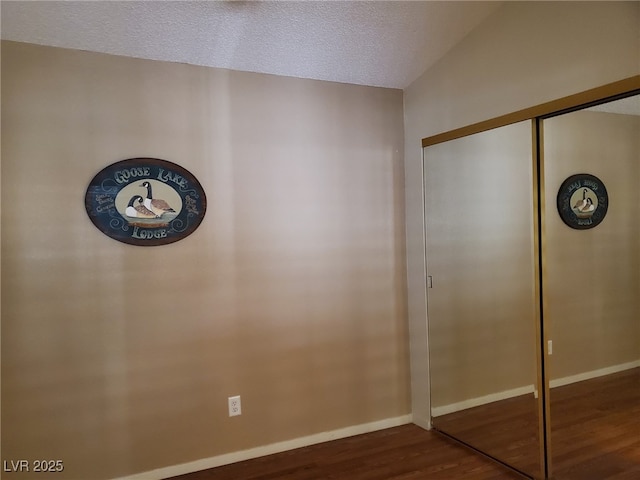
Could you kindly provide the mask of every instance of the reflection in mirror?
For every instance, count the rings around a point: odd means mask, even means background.
[[[554,477],[559,480],[580,480],[614,478],[640,478],[640,108],[640,97],[637,96],[543,120],[546,236],[545,326],[553,347],[548,359],[550,382],[551,458]],[[587,230],[573,229],[563,223],[555,208],[557,191],[568,176],[583,173],[594,175],[605,184],[609,199],[607,215],[598,226]],[[587,187],[586,196],[598,193]]]
[[[428,293],[428,310],[432,422],[435,428],[531,476],[541,478],[541,450],[539,438],[536,356],[536,319],[533,214],[533,172],[531,121],[525,121],[424,148],[425,176],[425,210],[427,257],[427,271],[432,280]]]

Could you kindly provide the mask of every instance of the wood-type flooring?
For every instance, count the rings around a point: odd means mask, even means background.
[[[551,389],[551,425],[552,465],[555,480],[640,480],[640,368],[635,368],[614,374]]]
[[[416,480],[420,479],[441,480],[503,480],[522,479],[522,477],[494,462],[432,431],[427,431],[415,425],[405,425],[383,430],[288,451],[176,477],[170,480]]]
[[[557,480],[640,480],[640,367],[551,389],[551,453],[552,479]],[[434,419],[434,425],[439,429],[527,473],[539,472],[539,456],[536,401],[532,394],[517,397],[457,412]]]
[[[460,480],[502,480],[524,478],[516,473],[433,431],[426,431],[414,425],[405,425],[376,432],[333,441],[175,477],[171,480]],[[640,367],[602,377],[551,389],[551,428],[553,480],[640,480]],[[531,394],[439,417],[436,421],[438,428],[527,472],[535,472],[539,463],[535,409],[535,402]]]

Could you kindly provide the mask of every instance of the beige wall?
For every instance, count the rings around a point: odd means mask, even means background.
[[[581,111],[544,120],[544,163],[547,213],[546,218],[546,240],[545,319],[553,345],[553,353],[550,359],[550,379],[556,379],[640,361],[640,233],[640,226],[634,219],[638,218],[640,174],[640,117],[599,112]],[[556,209],[556,195],[563,181],[572,174],[589,172],[603,181],[609,197],[609,207],[606,217],[598,227],[586,230],[571,229],[563,223]]]
[[[412,407],[415,422],[426,426],[429,418],[429,389],[426,320],[423,203],[422,181],[421,138],[512,112],[635,75],[640,74],[640,2],[506,2],[500,8],[436,64],[406,89],[404,94],[405,134],[405,177],[407,229],[408,309],[411,337]]]
[[[402,95],[400,91],[227,71],[2,42],[2,459],[63,459],[66,470],[55,479],[107,479],[342,428],[410,414],[405,291]],[[83,202],[86,187],[95,173],[115,161],[140,156],[159,157],[182,165],[197,177],[207,193],[208,211],[199,229],[181,242],[147,249],[119,243],[99,232],[88,219]],[[227,418],[227,396],[241,394],[243,416]]]

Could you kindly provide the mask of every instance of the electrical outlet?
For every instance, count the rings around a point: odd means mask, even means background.
[[[240,395],[236,395],[238,396],[233,396],[228,398],[228,404],[229,416],[236,416],[241,415],[241,399]]]

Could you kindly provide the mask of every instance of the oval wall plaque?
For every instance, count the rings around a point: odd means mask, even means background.
[[[109,237],[122,242],[135,245],[150,246],[164,245],[178,241],[193,233],[202,221],[206,208],[206,199],[205,194],[198,180],[189,172],[177,164],[164,160],[152,158],[133,158],[114,163],[105,168],[94,177],[88,186],[85,197],[85,205],[88,215],[95,226]]]
[[[575,229],[590,229],[600,224],[606,215],[609,203],[607,191],[601,180],[591,174],[577,174],[569,177],[562,183],[557,196],[557,206],[560,216],[566,225]]]

